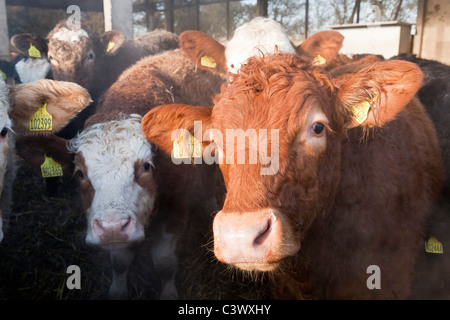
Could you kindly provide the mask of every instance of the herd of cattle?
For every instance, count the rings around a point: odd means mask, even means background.
[[[184,244],[180,239],[189,221],[202,220],[209,221],[199,232],[212,234],[214,255],[221,262],[251,273],[270,272],[271,299],[367,299],[450,298],[450,273],[447,248],[450,243],[450,110],[450,66],[405,54],[387,60],[371,54],[348,57],[339,53],[345,37],[334,31],[320,31],[295,47],[277,22],[267,18],[257,18],[238,28],[226,47],[201,31],[185,31],[178,36],[161,29],[127,41],[121,32],[112,31],[99,35],[91,34],[87,26],[70,30],[62,20],[44,39],[31,34],[15,35],[10,42],[20,53],[14,61],[0,64],[5,81],[0,81],[1,212],[6,222],[11,210],[11,194],[19,156],[39,172],[50,172],[48,182],[57,175],[77,177],[81,203],[87,219],[86,244],[109,251],[113,272],[113,279],[108,294],[110,298],[127,298],[127,270],[135,258],[135,249],[151,232],[152,244],[148,254],[162,284],[160,295],[164,300],[180,297],[177,286],[178,258]],[[367,269],[374,265],[379,267],[379,288],[369,288]],[[262,143],[266,156],[250,161],[252,138]],[[182,164],[175,164],[175,146],[189,151]],[[231,132],[241,130],[249,140],[239,144],[239,138],[223,140]],[[214,158],[213,164],[199,161],[196,149],[200,156]],[[238,161],[238,154],[233,150],[245,150],[244,163]],[[270,165],[276,169],[267,174],[260,174]],[[181,129],[189,132],[185,139],[177,133]],[[7,228],[1,236],[9,237]]]

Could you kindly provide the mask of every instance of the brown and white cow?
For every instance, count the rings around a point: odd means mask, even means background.
[[[423,244],[423,230],[428,211],[441,186],[443,175],[442,162],[435,130],[423,107],[414,96],[422,82],[422,73],[416,65],[400,61],[380,62],[361,70],[338,87],[324,71],[298,56],[282,53],[250,59],[233,82],[223,89],[213,109],[181,105],[160,106],[150,111],[143,119],[143,131],[148,139],[167,152],[172,152],[173,131],[186,129],[203,142],[203,158],[218,162],[225,181],[227,192],[223,208],[214,218],[214,251],[218,260],[244,270],[273,272],[275,281],[274,294],[276,298],[405,298],[409,296],[417,255]],[[374,265],[381,271],[380,289],[369,289],[367,282]],[[236,132],[243,132],[243,140],[236,139]]]
[[[72,117],[73,117],[91,102],[90,96],[87,91],[80,86],[76,84],[68,82],[48,80],[41,80],[25,84],[21,84],[13,86],[7,86],[4,81],[0,79],[0,127],[2,128],[0,134],[0,190],[1,194],[0,205],[0,242],[3,237],[2,223],[2,215],[7,216],[10,209],[13,181],[15,177],[16,168],[15,153],[14,155],[16,137],[34,133],[41,134],[50,134],[57,131],[65,126]],[[45,104],[46,119],[51,121],[51,127],[47,126],[45,131],[36,131],[30,132],[30,120]]]

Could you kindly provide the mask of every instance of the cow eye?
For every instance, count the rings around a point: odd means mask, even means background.
[[[9,130],[5,127],[1,130],[0,135],[1,137],[5,137],[7,135],[8,131]]]
[[[325,125],[324,124],[320,122],[317,122],[312,125],[312,130],[315,134],[319,135],[320,134],[324,131],[325,127]]]
[[[95,54],[93,52],[89,52],[89,54],[87,56],[87,60],[90,61],[94,59],[95,58]]]
[[[76,173],[76,174],[80,179],[84,178],[84,174],[81,170],[77,170]]]
[[[145,171],[149,171],[151,166],[152,165],[148,162],[145,162],[143,166],[143,170]]]

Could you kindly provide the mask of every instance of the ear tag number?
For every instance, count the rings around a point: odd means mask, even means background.
[[[41,166],[41,173],[43,178],[46,178],[63,176],[63,173],[62,166],[52,158],[48,155],[44,155],[45,159]]]
[[[202,150],[200,142],[191,135],[190,136],[189,141],[186,143],[183,142],[184,139],[182,135],[181,135],[178,140],[173,141],[173,155],[175,159],[194,158],[199,158],[203,155],[201,154]]]
[[[44,105],[35,112],[31,117],[29,121],[29,127],[30,131],[51,131],[52,129],[52,118],[51,114],[48,113],[46,108],[47,104],[48,103],[44,103]]]
[[[30,42],[30,48],[28,49],[28,53],[30,57],[37,58],[41,58],[41,54],[39,50],[32,44]]]
[[[209,56],[202,56],[201,59],[201,65],[210,68],[215,68],[217,67],[217,63],[216,63],[215,59]]]

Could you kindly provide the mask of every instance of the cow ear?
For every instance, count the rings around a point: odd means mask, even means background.
[[[126,40],[126,38],[125,34],[120,31],[114,30],[106,32],[100,37],[101,49],[103,55],[114,55],[122,46]]]
[[[296,48],[297,53],[302,56],[311,57],[313,65],[321,65],[325,66],[327,65],[338,56],[339,51],[342,47],[342,45],[344,38],[339,32],[335,31],[321,31],[314,34],[309,37]]]
[[[19,51],[26,56],[34,58],[41,58],[47,55],[48,49],[47,41],[41,37],[31,34],[20,34],[18,35],[14,35],[11,39],[11,45]]]
[[[363,69],[350,77],[338,90],[338,99],[345,112],[351,117],[345,127],[350,128],[358,126],[382,126],[386,123],[394,119],[399,112],[408,104],[422,85],[423,74],[417,65],[411,62],[391,60],[393,61],[379,62]]]
[[[180,46],[189,58],[196,66],[213,71],[213,72],[226,73],[227,71],[225,52],[225,47],[210,36],[203,32],[189,30],[180,34],[179,39]]]
[[[211,118],[212,108],[208,107],[193,106],[181,104],[172,104],[155,107],[143,117],[142,124],[143,132],[147,139],[169,154],[173,152],[174,141],[185,135],[200,138],[203,144],[202,148],[206,147],[210,139],[203,139],[203,133],[207,130],[211,128]]]
[[[51,133],[61,129],[79,112],[91,103],[92,101],[87,90],[77,84],[69,82],[43,79],[31,83],[15,85],[10,88],[11,92],[12,108],[9,114],[14,124],[14,130],[18,132],[47,133]]]
[[[52,166],[60,166],[60,170],[59,175],[67,176],[71,176],[74,170],[73,155],[67,149],[67,140],[54,135],[38,136],[30,135],[18,137],[16,144],[16,150],[17,154],[33,167],[33,168],[38,174],[42,175],[42,166],[50,157]],[[58,171],[54,171],[58,174]]]

